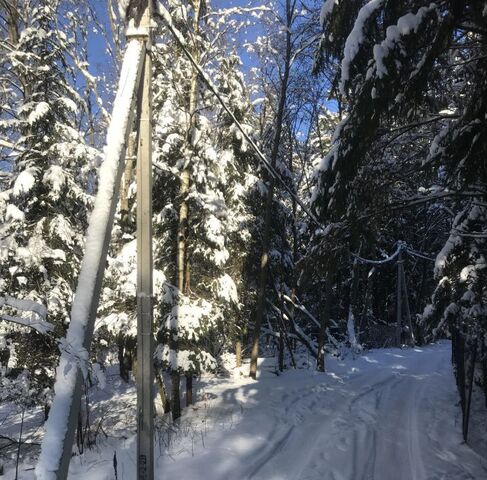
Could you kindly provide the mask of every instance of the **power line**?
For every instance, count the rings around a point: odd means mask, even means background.
[[[368,259],[361,257],[357,254],[351,252],[351,255],[360,262],[366,264],[375,265],[379,266],[390,262],[396,259],[399,254],[401,250],[406,253],[419,258],[435,262],[435,259],[428,256],[425,253],[414,250],[402,241],[398,241],[397,244],[398,246],[395,252],[391,255],[381,260],[376,260]]]
[[[404,245],[402,242],[398,242],[398,246],[395,252],[391,255],[381,260],[376,260],[366,259],[352,252],[351,255],[355,258],[362,263],[374,265],[382,265],[388,263],[392,261],[399,255],[400,251],[404,249]]]
[[[177,28],[173,26],[171,14],[169,12],[159,0],[156,4],[158,9],[154,11],[155,15],[162,19],[184,53],[194,67],[198,72],[210,90],[215,96],[223,108],[231,118],[234,123],[255,152],[262,163],[271,176],[280,183],[301,208],[304,213],[320,228],[324,228],[323,224],[317,218],[287,184],[280,174],[267,159],[260,149],[248,134],[223,99],[217,88],[206,74],[187,48],[186,43],[181,33]],[[381,265],[389,262],[395,259],[399,254],[402,249],[410,254],[427,260],[433,261],[435,260],[421,253],[410,249],[409,247],[405,248],[405,244],[399,242],[398,247],[394,254],[382,260],[371,260],[363,258],[353,253],[352,254],[359,262],[375,265]]]
[[[410,254],[416,257],[434,262],[437,261],[433,258],[432,258],[421,252],[419,252],[408,247],[406,251]]]

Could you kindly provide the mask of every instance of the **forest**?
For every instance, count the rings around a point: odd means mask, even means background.
[[[153,479],[452,480],[487,479],[487,1],[473,0],[0,0],[0,479]]]

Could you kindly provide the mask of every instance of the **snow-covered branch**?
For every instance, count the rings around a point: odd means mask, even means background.
[[[53,330],[53,325],[46,321],[47,313],[47,309],[44,305],[34,301],[26,299],[21,300],[8,296],[4,297],[0,297],[0,308],[7,306],[23,312],[30,312],[31,316],[16,316],[0,313],[0,320],[15,323],[35,330],[42,334],[47,334]]]

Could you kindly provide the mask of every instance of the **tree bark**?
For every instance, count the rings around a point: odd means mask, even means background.
[[[468,395],[466,399],[466,405],[463,424],[463,435],[465,442],[467,442],[468,436],[470,417],[471,404],[473,389],[475,369],[476,360],[477,356],[477,342],[475,338],[473,342],[473,347],[470,348],[469,357],[469,367],[468,390]]]
[[[235,347],[236,363],[236,367],[239,368],[242,366],[242,344],[241,339],[238,339],[236,342]]]
[[[193,377],[191,373],[187,373],[189,374],[186,374],[186,406],[189,406],[193,404]]]
[[[282,327],[279,329],[278,346],[278,367],[280,372],[284,371],[284,331]]]
[[[331,302],[334,271],[334,266],[330,266],[325,279],[325,305],[320,319],[321,322],[318,340],[317,366],[317,370],[321,372],[325,372],[325,351],[324,351],[326,340],[326,330],[328,327],[330,319]]]
[[[460,403],[462,411],[462,432],[464,432],[464,426],[466,410],[465,377],[465,340],[462,332],[457,330],[455,334],[455,349],[453,353],[454,354],[456,370],[456,382],[460,397]]]
[[[366,286],[362,312],[360,316],[359,323],[359,327],[360,331],[365,331],[369,326],[367,320],[368,319],[369,307],[373,289],[373,281],[374,273],[370,270],[366,272],[367,276],[366,281]]]
[[[160,372],[156,372],[156,377],[158,385],[159,393],[164,413],[168,413],[171,411],[170,402],[168,396],[167,396],[163,378]]]
[[[19,14],[19,9],[18,0],[11,0],[9,1],[1,2],[1,6],[5,10],[5,14],[9,41],[14,48],[16,48],[19,42],[20,36],[20,29],[19,22],[21,18]],[[32,95],[32,86],[24,72],[19,70],[17,73],[19,79],[22,85],[24,100],[28,100]]]
[[[484,340],[480,342],[482,350],[481,349],[482,355],[482,376],[483,390],[486,409],[487,407],[487,349],[485,345],[485,340]]]
[[[406,315],[406,319],[408,323],[409,333],[409,342],[411,346],[415,346],[415,338],[413,328],[410,307],[406,279],[405,273],[404,264],[400,264],[401,282],[404,298],[405,311]]]
[[[173,421],[177,420],[181,415],[180,390],[180,373],[177,371],[173,371],[171,375],[171,410]]]
[[[275,182],[274,178],[270,175],[265,207],[261,260],[258,292],[254,328],[252,339],[251,359],[249,376],[256,380],[257,372],[257,364],[259,349],[259,341],[261,328],[264,312],[267,281],[269,264],[268,266],[271,231],[271,221]],[[291,52],[292,48],[291,39],[291,29],[293,21],[293,10],[291,6],[291,0],[286,0],[286,50],[284,62],[284,71],[280,85],[279,101],[276,119],[275,135],[273,141],[270,162],[273,168],[276,166],[282,131],[286,102],[286,98],[291,62]]]
[[[400,250],[397,262],[397,271],[396,306],[396,346],[400,347],[402,343],[402,284],[401,267],[403,260],[402,250]]]
[[[188,111],[189,119],[187,137],[187,154],[186,163],[180,175],[180,188],[179,193],[180,201],[178,225],[177,238],[177,283],[179,291],[184,295],[188,294],[190,290],[190,266],[188,256],[188,234],[189,208],[187,198],[190,186],[190,175],[189,160],[193,146],[193,131],[197,123],[198,83],[198,71],[193,67],[191,78]],[[173,419],[180,417],[180,394],[179,392],[180,376],[177,372],[177,377],[173,373]],[[199,21],[201,4],[201,0],[192,0],[193,11],[192,28],[194,37],[197,38],[199,34]],[[192,399],[192,377],[190,381],[186,380],[186,389],[187,399]],[[199,50],[196,43],[194,43],[193,52],[193,56],[198,63],[200,58]]]

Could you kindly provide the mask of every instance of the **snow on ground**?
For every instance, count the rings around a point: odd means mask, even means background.
[[[377,350],[368,352],[355,359],[328,359],[326,374],[305,370],[289,371],[279,376],[273,374],[274,359],[263,360],[261,376],[256,382],[236,373],[231,378],[204,378],[198,385],[198,403],[186,410],[178,426],[172,426],[167,419],[159,418],[156,440],[156,478],[165,478],[226,480],[230,479],[303,480],[459,480],[487,478],[487,451],[476,452],[462,442],[460,414],[450,361],[450,344],[446,342],[422,348]],[[108,375],[107,391],[94,393],[92,426],[101,423],[96,446],[82,456],[73,457],[69,478],[79,480],[114,479],[114,456],[116,452],[118,480],[135,478],[136,452],[134,415],[135,393],[133,387],[124,385],[115,375]],[[22,464],[20,478],[33,478],[32,464]],[[8,468],[5,479],[14,479],[14,471]],[[118,394],[111,399],[108,395],[114,386]],[[479,449],[486,449],[486,443],[479,442]]]

